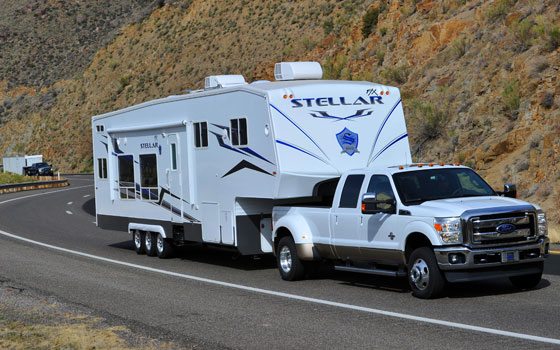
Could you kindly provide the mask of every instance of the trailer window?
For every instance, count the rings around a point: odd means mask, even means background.
[[[119,190],[121,199],[135,199],[134,176],[134,159],[132,155],[122,155],[118,157],[119,163]]]
[[[247,122],[247,118],[239,118],[237,119],[231,119],[230,123],[231,129],[231,137],[232,145],[237,146],[246,146],[248,143]]]
[[[208,133],[207,122],[195,122],[194,125],[195,147],[197,148],[201,148],[208,147]]]
[[[365,175],[349,175],[346,180],[342,192],[339,205],[339,208],[356,208],[360,191]]]
[[[171,169],[173,170],[177,170],[177,160],[176,145],[175,143],[171,143]]]
[[[98,178],[101,179],[107,179],[107,159],[105,158],[98,158]]]
[[[140,166],[141,198],[144,200],[158,200],[158,187],[157,164],[156,154],[147,154],[145,155],[140,155]]]
[[[99,134],[100,133],[104,132],[104,125],[98,125],[96,126],[96,130]]]

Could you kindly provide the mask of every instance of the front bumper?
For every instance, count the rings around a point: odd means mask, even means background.
[[[549,239],[545,236],[534,243],[502,248],[482,249],[472,249],[465,247],[457,247],[435,248],[434,251],[438,264],[448,282],[465,282],[482,280],[503,277],[507,277],[518,276],[543,273],[543,260],[548,256],[549,250]],[[452,264],[449,256],[453,254],[464,254],[465,262]]]
[[[484,268],[527,263],[541,261],[548,256],[549,246],[549,237],[542,237],[537,242],[526,244],[499,248],[477,249],[473,249],[463,246],[434,248],[434,253],[440,269],[444,271],[451,270],[460,270]],[[454,254],[460,257],[461,262],[457,263],[451,263],[451,257]],[[464,262],[462,261],[464,256]]]

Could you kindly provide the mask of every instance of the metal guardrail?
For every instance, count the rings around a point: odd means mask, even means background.
[[[0,185],[0,193],[13,192],[42,188],[58,187],[67,186],[69,181],[66,179],[61,180],[41,181],[34,182],[20,183],[14,184]]]

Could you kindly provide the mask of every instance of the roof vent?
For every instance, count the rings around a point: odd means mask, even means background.
[[[274,72],[275,76],[275,79],[280,81],[287,80],[295,80],[318,79],[322,79],[322,68],[318,62],[282,62],[276,63]]]
[[[241,75],[216,75],[214,76],[209,76],[205,78],[205,89],[211,89],[228,87],[247,84],[243,76]]]

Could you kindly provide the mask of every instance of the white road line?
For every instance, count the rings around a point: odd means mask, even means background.
[[[72,202],[68,202],[67,205],[72,205],[74,203]]]
[[[0,205],[3,204],[10,202],[28,198],[39,196],[56,193],[79,189],[88,187],[92,187],[94,185],[86,185],[84,186],[75,187],[59,190],[46,192],[29,195],[25,196],[19,197],[14,198],[0,202]]]
[[[91,196],[88,194],[86,195],[84,195],[83,198],[87,198]]]
[[[74,214],[70,211],[66,211],[67,214],[72,215]]]
[[[0,234],[15,239],[48,248],[79,256],[114,264],[162,274],[175,277],[231,288],[252,292],[281,297],[301,301],[337,307],[347,309],[403,319],[472,331],[480,332],[528,340],[545,343],[560,344],[560,339],[549,338],[477,326],[405,314],[377,309],[313,298],[247,286],[205,278],[158,269],[107,258],[72,250],[44,243],[21,237],[0,230]]]

